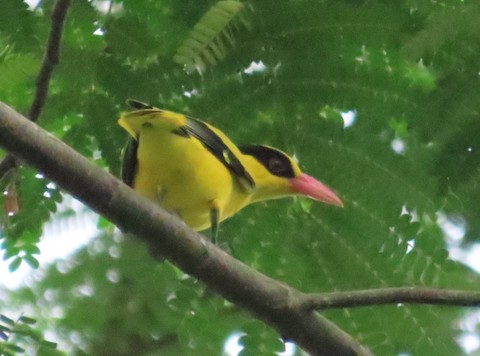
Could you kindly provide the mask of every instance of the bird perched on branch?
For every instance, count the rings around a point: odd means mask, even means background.
[[[219,223],[233,215],[248,204],[260,201],[298,195],[303,195],[315,200],[338,206],[343,206],[342,201],[334,192],[321,182],[302,172],[293,159],[280,150],[264,145],[251,145],[237,146],[220,130],[204,122],[182,114],[160,109],[131,99],[129,103],[135,110],[122,115],[118,122],[131,136],[124,151],[122,167],[122,178],[124,182],[146,197],[158,203],[167,210],[175,213],[195,230],[203,230],[211,227],[213,236],[216,237]]]

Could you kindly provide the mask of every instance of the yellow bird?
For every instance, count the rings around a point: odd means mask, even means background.
[[[246,145],[238,147],[220,130],[202,121],[177,113],[160,109],[138,101],[130,100],[129,104],[137,110],[122,114],[118,122],[131,136],[124,151],[122,167],[122,178],[124,182],[146,197],[158,203],[167,210],[176,214],[195,230],[202,230],[211,227],[214,238],[220,222],[230,217],[247,205],[255,202],[295,195],[302,195],[331,205],[344,206],[339,197],[325,185],[312,177],[302,172],[293,159],[280,150],[264,145]]]

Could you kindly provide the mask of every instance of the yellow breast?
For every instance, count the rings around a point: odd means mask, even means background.
[[[221,221],[231,216],[247,204],[249,200],[249,196],[240,186],[229,170],[200,143],[196,138],[179,136],[153,125],[144,125],[139,134],[138,161],[138,173],[135,180],[135,189],[147,197],[157,202],[166,209],[179,215],[188,225],[197,230],[202,230],[211,226],[210,213],[213,208],[219,209]]]

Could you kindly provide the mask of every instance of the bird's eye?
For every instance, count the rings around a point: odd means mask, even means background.
[[[268,168],[271,173],[276,174],[281,174],[285,169],[283,162],[280,159],[276,158],[271,158],[268,163]]]

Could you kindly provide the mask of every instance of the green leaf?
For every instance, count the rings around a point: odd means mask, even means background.
[[[37,321],[36,319],[24,316],[21,316],[18,320],[23,323],[26,324],[33,325],[37,323]]]
[[[25,263],[26,261],[28,265],[33,268],[36,269],[39,267],[39,262],[34,256],[30,254],[26,254],[24,257]]]
[[[57,343],[45,340],[42,340],[40,344],[41,347],[51,349],[56,349],[57,347]]]
[[[23,246],[23,250],[28,254],[32,255],[36,254],[40,254],[41,252],[37,245],[31,244],[27,244]]]
[[[26,351],[21,347],[17,345],[10,343],[5,343],[1,346],[3,346],[4,350],[7,350],[7,352],[18,353],[22,353]]]
[[[11,326],[15,324],[15,321],[2,314],[0,314],[0,321],[6,324]]]
[[[236,32],[252,28],[251,24],[248,19],[248,5],[239,1],[227,0],[229,1],[218,1],[198,22],[183,43],[178,49],[173,59],[177,63],[184,66],[185,70],[189,72],[196,70],[200,72],[204,72],[207,66],[215,64],[225,57],[229,48],[235,45],[235,40]]]
[[[9,271],[12,272],[16,271],[20,266],[22,262],[22,258],[20,257],[15,257],[10,263],[8,267]]]
[[[2,325],[0,325],[0,331],[5,332],[10,332],[11,330],[10,328]]]

